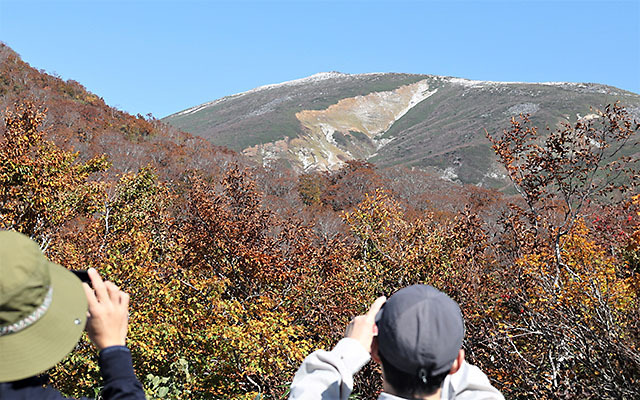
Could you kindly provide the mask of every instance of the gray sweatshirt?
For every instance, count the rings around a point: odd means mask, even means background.
[[[344,338],[330,351],[318,350],[307,356],[296,373],[291,386],[289,400],[347,400],[353,389],[353,376],[370,360],[370,354],[353,338]],[[456,373],[447,376],[443,383],[441,394],[441,399],[469,400],[474,399],[491,399],[504,400],[502,394],[490,384],[489,379],[479,368],[464,362]],[[379,395],[378,400],[402,400],[402,398],[384,392]]]

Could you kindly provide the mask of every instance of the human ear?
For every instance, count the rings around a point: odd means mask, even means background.
[[[378,364],[382,364],[378,351],[378,343],[377,336],[374,336],[372,343],[371,350],[371,356],[374,361]]]
[[[453,374],[459,370],[461,366],[464,361],[465,353],[463,349],[460,349],[458,355],[454,361],[451,369],[449,373],[449,374]]]

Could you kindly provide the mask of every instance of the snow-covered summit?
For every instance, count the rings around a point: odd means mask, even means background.
[[[502,85],[525,84],[539,84],[560,86],[561,85],[572,85],[572,83],[560,82],[552,82],[536,83],[528,82],[506,81],[494,81],[472,80],[463,78],[449,77],[446,80],[450,83],[467,87],[472,87],[494,85]]]
[[[307,77],[283,82],[280,83],[264,85],[239,94],[253,93],[264,90],[272,89],[277,87],[290,86],[294,86],[318,82],[330,79],[334,79],[343,78],[351,76],[350,74],[343,73],[335,71],[329,72],[323,72],[317,73]]]
[[[176,115],[185,115],[194,113],[206,108],[213,106],[222,102],[242,96],[259,92],[283,87],[304,85],[317,83],[328,80],[351,78],[356,78],[383,74],[381,73],[373,73],[353,74],[343,73],[335,71],[317,73],[310,76],[298,79],[272,84],[263,85],[247,91],[234,94],[209,102],[201,104],[177,113]]]

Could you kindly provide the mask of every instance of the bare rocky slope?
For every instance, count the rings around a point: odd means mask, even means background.
[[[594,114],[593,108],[602,108],[607,104],[620,101],[639,119],[640,115],[640,95],[612,87],[588,83],[534,83],[474,81],[458,78],[428,75],[381,73],[352,75],[329,71],[294,81],[265,86],[210,102],[170,115],[162,120],[176,127],[205,138],[218,145],[228,146],[264,164],[283,159],[297,171],[336,169],[348,159],[366,159],[380,166],[402,165],[437,172],[446,179],[490,187],[504,187],[507,178],[497,163],[484,132],[497,133],[508,127],[510,118],[525,112],[540,127],[554,127],[564,122],[571,123]],[[637,150],[629,146],[628,155],[637,156]]]

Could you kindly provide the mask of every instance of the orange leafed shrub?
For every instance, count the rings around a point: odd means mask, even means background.
[[[333,346],[351,317],[364,311],[378,295],[388,295],[412,283],[427,283],[442,289],[460,303],[467,325],[465,343],[468,359],[486,372],[493,383],[510,398],[637,398],[640,370],[637,344],[640,340],[639,289],[640,202],[636,178],[618,179],[634,168],[632,160],[616,157],[620,143],[634,139],[638,126],[619,105],[607,107],[598,120],[566,126],[542,138],[526,119],[516,120],[502,136],[490,138],[522,199],[507,203],[500,194],[475,188],[451,190],[446,208],[439,209],[446,197],[437,188],[431,193],[402,192],[402,185],[391,185],[393,170],[380,171],[367,162],[351,162],[334,173],[314,173],[291,178],[284,173],[268,182],[270,172],[250,170],[232,162],[221,163],[209,174],[204,169],[173,171],[170,179],[152,166],[115,174],[104,155],[79,162],[79,155],[43,139],[44,111],[28,103],[7,112],[0,142],[0,229],[15,229],[36,238],[49,258],[71,269],[95,268],[131,294],[129,342],[136,370],[150,398],[227,399],[286,398],[290,380],[303,358],[315,348]],[[94,351],[85,337],[75,352],[50,372],[57,387],[71,395],[93,395],[100,384]],[[369,364],[357,378],[356,394],[372,399],[381,388],[379,370]],[[121,133],[143,141],[151,123],[139,121]],[[67,89],[74,102],[93,102],[71,83]],[[615,208],[605,225],[589,215]],[[407,182],[427,176],[403,171]]]

